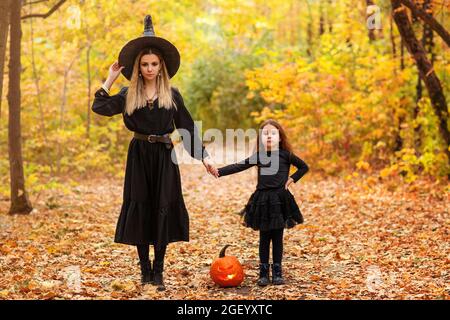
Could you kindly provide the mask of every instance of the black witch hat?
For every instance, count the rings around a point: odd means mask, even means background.
[[[129,81],[131,78],[135,59],[141,50],[150,47],[158,49],[162,54],[170,79],[174,76],[178,70],[180,65],[180,55],[176,47],[169,41],[161,37],[156,37],[153,27],[152,19],[150,15],[147,15],[144,20],[144,31],[143,35],[128,42],[121,50],[119,54],[119,65],[125,67],[122,69],[122,73]]]

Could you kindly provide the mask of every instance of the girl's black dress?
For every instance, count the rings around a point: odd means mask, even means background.
[[[133,245],[142,244],[153,244],[158,248],[171,242],[182,241],[189,241],[189,217],[183,198],[179,166],[171,160],[171,154],[174,149],[169,149],[162,143],[151,143],[147,141],[132,138],[128,148],[123,195],[123,202],[116,228],[114,242]],[[124,112],[128,87],[123,87],[118,94],[110,96],[103,88],[96,91],[92,109],[95,113],[105,116],[111,116],[122,113],[124,124],[129,130],[140,133],[161,135],[173,132],[175,127],[189,130],[191,141],[182,140],[186,149],[192,157],[201,160],[208,155],[200,139],[198,131],[178,89],[172,86],[172,93],[178,108],[167,109],[158,107],[158,97],[154,102],[153,109],[148,106],[138,109],[130,116]]]
[[[258,181],[256,190],[250,197],[244,208],[240,213],[244,218],[245,225],[255,230],[266,231],[276,229],[291,228],[297,224],[303,223],[303,217],[294,197],[288,189],[285,189],[285,184],[288,180],[290,165],[292,164],[299,169],[290,176],[296,183],[309,169],[308,165],[301,159],[294,154],[283,149],[270,151],[260,151],[237,163],[228,165],[218,169],[219,173],[219,177],[239,172],[256,165],[258,170]]]

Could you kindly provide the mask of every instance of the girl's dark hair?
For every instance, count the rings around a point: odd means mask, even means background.
[[[278,129],[280,138],[279,147],[281,149],[283,149],[287,151],[292,152],[292,147],[287,138],[285,131],[282,127],[276,120],[272,119],[268,119],[263,122],[260,125],[256,143],[256,151],[259,152],[263,147],[261,139],[261,136],[262,130],[265,126],[270,124]]]

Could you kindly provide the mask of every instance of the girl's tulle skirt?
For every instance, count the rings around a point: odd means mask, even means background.
[[[303,223],[303,217],[294,197],[289,190],[282,188],[276,189],[256,190],[250,197],[247,204],[239,214],[243,217],[244,225],[255,230],[267,231],[268,230],[286,228],[291,228],[298,224]]]

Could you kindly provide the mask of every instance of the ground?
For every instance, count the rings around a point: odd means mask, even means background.
[[[393,181],[379,181],[357,177],[350,179],[336,177],[322,178],[311,172],[291,187],[304,216],[305,223],[285,232],[283,265],[286,285],[261,288],[256,285],[258,261],[258,233],[241,225],[237,212],[242,208],[255,186],[255,172],[251,170],[218,179],[206,174],[202,164],[189,165],[180,165],[185,200],[190,216],[190,241],[169,244],[165,272],[166,291],[158,293],[152,285],[141,286],[137,255],[135,247],[113,243],[115,227],[122,199],[122,178],[84,179],[80,185],[71,187],[69,194],[45,191],[30,197],[35,209],[29,216],[7,216],[9,202],[4,198],[0,204],[0,299],[265,299],[448,299],[450,294],[449,277],[450,248],[449,239],[449,193],[444,186],[423,181],[409,185]],[[209,277],[210,264],[225,244],[231,244],[226,253],[238,257],[245,270],[245,281],[237,288],[218,288]]]

